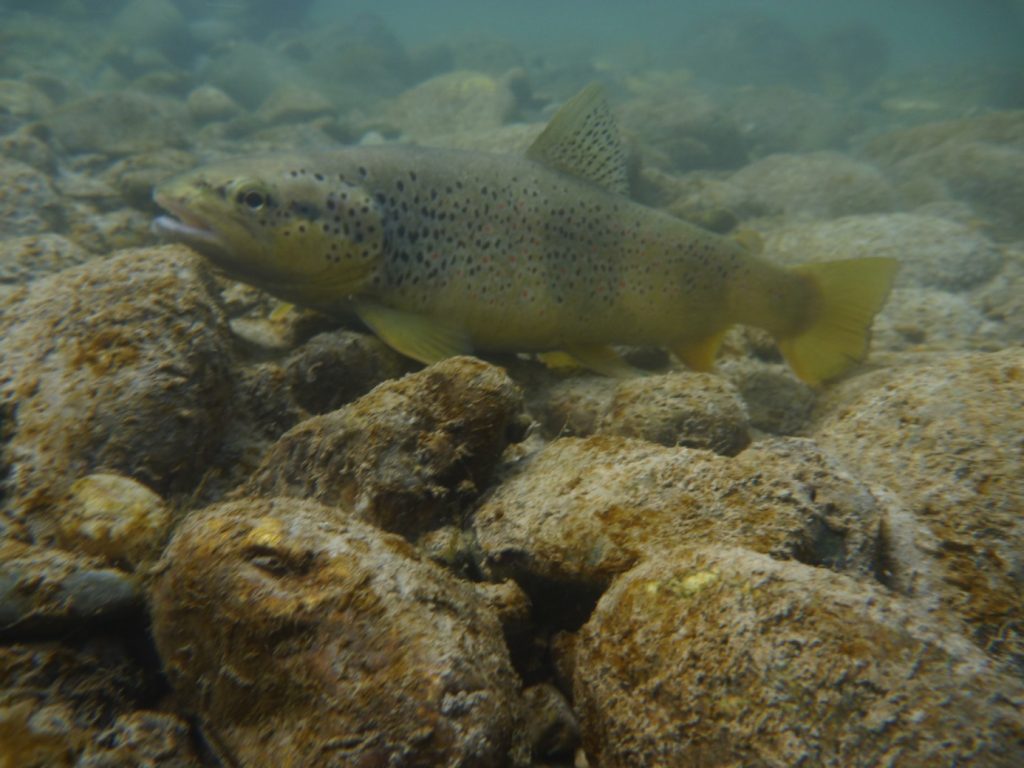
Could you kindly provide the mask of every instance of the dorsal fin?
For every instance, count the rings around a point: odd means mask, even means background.
[[[527,151],[527,157],[549,167],[592,182],[618,194],[625,194],[629,191],[625,155],[617,126],[605,99],[603,88],[597,82],[589,85],[562,106]]]

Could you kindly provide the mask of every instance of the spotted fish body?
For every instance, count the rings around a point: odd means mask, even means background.
[[[827,313],[828,291],[818,266],[795,271],[778,268],[756,257],[734,240],[709,233],[625,198],[625,166],[606,106],[595,89],[587,89],[563,110],[525,157],[399,146],[354,148],[328,154],[249,159],[213,165],[168,182],[157,190],[156,200],[181,220],[160,220],[161,230],[192,243],[227,271],[289,301],[326,310],[354,309],[384,340],[403,353],[427,362],[472,350],[539,351],[564,349],[596,369],[616,370],[607,346],[611,344],[655,344],[667,346],[695,368],[709,368],[722,332],[738,321],[766,328],[782,342],[804,336]],[[840,353],[843,367],[864,354],[867,325],[885,298],[893,271],[891,261],[840,262],[843,283],[863,270],[871,274],[871,297],[856,310],[856,342]],[[804,378],[813,382],[836,374],[836,362],[810,366],[798,354],[791,362]]]

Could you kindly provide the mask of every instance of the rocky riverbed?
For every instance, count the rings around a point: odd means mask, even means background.
[[[229,47],[167,0],[137,0],[109,5],[109,30],[86,17],[13,14],[4,19],[0,94],[0,766],[303,766],[1020,765],[1024,754],[1024,110],[968,104],[956,80],[914,108],[915,84],[845,68],[847,99],[768,84],[709,87],[687,71],[555,66],[498,47],[408,50],[375,18],[332,31],[362,46],[360,58],[311,31],[256,38],[239,17],[220,18],[237,36]],[[424,369],[397,355],[355,322],[288,306],[221,276],[186,246],[159,244],[150,230],[152,185],[203,160],[248,153],[396,140],[495,151],[522,151],[557,104],[592,77],[604,78],[633,149],[632,197],[720,232],[755,233],[767,257],[784,264],[880,254],[901,260],[900,280],[876,324],[870,359],[844,380],[816,390],[793,378],[769,340],[746,328],[729,333],[714,373],[692,373],[653,348],[622,351],[649,375],[614,380],[520,356],[450,359]]]

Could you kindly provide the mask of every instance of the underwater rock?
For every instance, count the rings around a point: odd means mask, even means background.
[[[87,743],[74,768],[137,768],[144,766],[167,768],[200,768],[203,764],[195,753],[191,728],[185,721],[173,714],[157,711],[139,710],[118,716],[110,726],[99,732]]]
[[[756,88],[738,88],[722,96],[722,108],[739,128],[740,138],[752,157],[758,158],[777,153],[791,153],[844,148],[854,133],[863,126],[864,121],[851,111],[848,102],[830,99],[812,92],[781,84],[775,86]]]
[[[102,557],[107,562],[128,571],[137,571],[143,564],[158,559],[170,531],[172,520],[171,512],[158,495],[134,480],[113,474],[92,474],[78,479],[72,484],[57,521],[59,542],[68,550]]]
[[[13,131],[26,122],[44,115],[53,108],[53,103],[47,95],[30,84],[19,80],[9,79],[0,79],[0,135]]]
[[[42,234],[52,230],[62,215],[60,197],[47,176],[35,168],[19,161],[0,157],[0,237]]]
[[[738,392],[744,403],[751,427],[777,435],[796,435],[809,423],[816,400],[816,392],[814,388],[797,379],[786,365],[748,358],[735,358],[718,361],[717,366],[718,374],[732,384]]]
[[[193,120],[199,124],[205,124],[218,121],[229,120],[238,116],[243,112],[242,108],[237,102],[221,89],[213,85],[205,84],[191,90],[186,99],[186,105]]]
[[[44,139],[47,133],[36,124],[31,124],[22,129],[0,136],[0,155],[9,159],[18,161],[34,168],[50,178],[54,178],[58,170],[58,164],[56,154],[51,146]]]
[[[291,390],[296,402],[312,414],[323,414],[337,409],[365,394],[382,382],[395,378],[409,371],[410,363],[374,336],[345,330],[338,330],[318,334],[307,341],[290,356],[285,364]]]
[[[883,165],[889,166],[915,154],[934,150],[946,145],[979,142],[996,145],[1004,145],[1024,151],[1024,110],[988,112],[966,118],[937,122],[889,131],[871,139],[864,148],[865,153],[875,161]]]
[[[191,129],[188,111],[179,101],[139,91],[125,89],[116,91],[91,94],[69,103],[50,113],[44,121],[56,141],[68,152],[93,152],[106,155],[119,156],[187,146]]]
[[[294,85],[287,85],[278,87],[267,96],[256,112],[256,117],[269,124],[301,122],[321,116],[333,114],[336,108],[328,98],[313,88]]]
[[[534,123],[513,123],[496,128],[433,135],[428,138],[430,146],[443,147],[467,151],[497,153],[524,154],[544,129],[544,124]]]
[[[92,256],[76,243],[58,234],[44,234],[0,239],[0,283],[21,284],[84,262]]]
[[[998,674],[979,651],[950,628],[932,624],[924,614],[882,590],[835,573],[734,548],[710,547],[693,551],[681,549],[645,563],[618,580],[602,598],[577,641],[574,691],[584,747],[592,763],[607,768],[641,765],[881,765],[920,766],[968,764],[1010,768],[1018,763],[1024,736],[1024,687],[1011,677]]]
[[[678,445],[711,450],[719,454],[734,456],[750,443],[748,416],[742,400],[734,388],[725,379],[711,374],[687,372],[628,379],[618,384],[596,433],[638,438],[665,445]]]
[[[896,284],[901,287],[930,287],[950,291],[964,290],[992,278],[1003,265],[1003,256],[984,234],[947,219],[906,213],[851,216],[831,221],[787,225],[765,237],[765,257],[787,264],[872,256],[893,258],[901,262]]]
[[[506,82],[478,72],[456,71],[434,77],[402,93],[381,109],[379,117],[369,126],[385,133],[400,133],[411,140],[429,142],[436,135],[483,132],[498,128],[511,119],[516,105],[516,97]]]
[[[827,396],[816,432],[816,440],[865,480],[885,486],[897,495],[906,511],[886,518],[887,560],[894,589],[952,612],[964,621],[974,640],[985,650],[1012,663],[1024,674],[1024,522],[1020,516],[1024,497],[1024,407],[1024,349],[1016,348],[990,354],[979,353],[937,354],[929,361],[874,373],[838,384]]]
[[[615,576],[667,547],[688,542],[744,546],[779,557],[835,569],[868,579],[873,579],[880,545],[878,528],[883,508],[866,487],[839,467],[809,440],[779,439],[759,442],[732,459],[688,448],[668,448],[625,438],[594,437],[585,439],[565,438],[554,441],[493,491],[476,511],[473,523],[479,545],[481,569],[488,578],[513,578],[525,587],[537,605],[570,615],[573,601],[596,596]]]
[[[1000,239],[1024,239],[1024,224],[1019,213],[1024,207],[1024,110],[983,113],[967,118],[930,123],[906,129],[890,131],[872,139],[863,150],[867,155],[887,168],[898,183],[901,194],[908,200],[921,204],[933,201],[954,200],[969,203],[979,219],[978,223]]]
[[[1004,329],[1006,336],[1017,344],[1024,344],[1024,240],[1005,249],[1007,257],[1004,269],[989,282],[975,290],[970,297],[972,304]]]
[[[735,455],[750,443],[746,410],[736,390],[723,378],[710,374],[687,372],[647,376],[621,380],[591,376],[570,378],[549,388],[541,401],[533,405],[548,434],[566,436],[613,435],[636,438],[664,445],[708,449],[724,455]]]
[[[127,249],[136,249],[152,244],[153,239],[150,230],[152,219],[151,215],[132,207],[125,207],[110,211],[97,211],[93,205],[81,204],[68,209],[68,236],[77,243],[93,253],[104,255]]]
[[[788,219],[828,219],[846,215],[888,211],[893,208],[895,197],[891,185],[876,167],[836,152],[819,151],[802,154],[781,154],[771,155],[748,165],[733,174],[729,179],[734,199],[729,201],[729,207],[744,218],[752,216],[780,215]]]
[[[522,695],[527,718],[526,729],[534,761],[554,760],[571,758],[579,745],[579,727],[574,713],[565,696],[554,686],[549,683],[542,683],[525,688]]]
[[[1024,210],[1024,149],[980,142],[950,142],[930,151],[920,152],[896,164],[892,169],[893,175],[902,182],[901,190],[907,198],[919,202],[949,199],[968,203],[977,215],[977,225],[1001,239],[1024,239],[1024,225],[1019,211]]]
[[[932,288],[897,288],[893,292],[887,304],[876,318],[872,332],[872,348],[877,351],[924,350],[934,351],[958,349],[976,351],[1002,346],[1014,337],[1012,329],[995,319],[987,317],[964,293],[950,293]]]
[[[304,498],[351,509],[358,518],[414,539],[422,531],[459,521],[468,503],[484,489],[523,407],[521,392],[503,370],[473,358],[455,356],[401,379],[385,382],[355,402],[339,410],[304,421],[279,438],[250,480],[235,495]]]
[[[167,549],[152,590],[153,635],[167,675],[183,703],[193,711],[226,763],[242,766],[425,765],[505,766],[523,764],[525,747],[517,733],[522,718],[518,680],[510,664],[498,620],[469,585],[420,557],[404,540],[353,519],[344,512],[293,499],[245,500],[193,512],[181,525]]]
[[[188,723],[172,714],[144,709],[146,699],[152,698],[154,681],[130,660],[128,652],[119,642],[96,638],[79,648],[54,644],[0,645],[0,753],[6,766],[34,766],[90,768],[134,768],[159,765],[174,768],[199,768],[200,762],[192,746],[193,739]]]
[[[202,81],[220,89],[247,109],[256,109],[270,92],[279,86],[302,81],[291,62],[283,55],[267,47],[245,39],[237,39],[213,49],[198,73]]]
[[[304,28],[290,48],[303,64],[303,68],[314,75],[328,96],[337,104],[365,108],[383,98],[392,97],[411,85],[435,73],[431,67],[417,67],[410,58],[398,37],[380,16],[371,12],[359,12],[343,23],[320,23],[314,28]]]
[[[109,567],[105,559],[66,551],[7,540],[0,543],[0,638],[34,637],[42,634],[62,634],[89,621],[114,618],[141,608],[143,603],[142,588],[136,579],[121,570]]]
[[[42,536],[53,526],[53,505],[78,477],[100,471],[131,476],[161,493],[190,489],[198,482],[219,439],[231,393],[231,338],[205,263],[185,247],[173,246],[124,252],[103,260],[95,260],[34,282],[23,298],[0,315],[0,400],[14,409],[9,436],[0,453],[5,504]]]
[[[124,202],[143,210],[151,208],[153,189],[156,184],[170,177],[195,167],[198,161],[195,155],[187,151],[172,149],[163,149],[126,157],[114,163],[103,173],[101,178],[120,193]]]
[[[701,168],[734,168],[743,164],[747,158],[738,127],[730,116],[705,93],[695,86],[691,73],[682,72],[677,74],[658,73],[630,80],[629,85],[636,95],[621,106],[621,124],[624,131],[638,139],[640,152],[646,164],[652,164],[666,171],[681,172]]]

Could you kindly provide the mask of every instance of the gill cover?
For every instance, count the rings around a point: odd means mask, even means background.
[[[292,302],[315,306],[334,303],[355,292],[371,277],[382,251],[383,231],[378,203],[361,187],[339,181],[326,185],[323,175],[299,173],[292,163],[277,159],[241,161],[209,166],[176,178],[158,187],[154,195],[156,202],[180,219],[180,225],[157,222],[157,229],[171,237],[189,243],[232,276]]]

